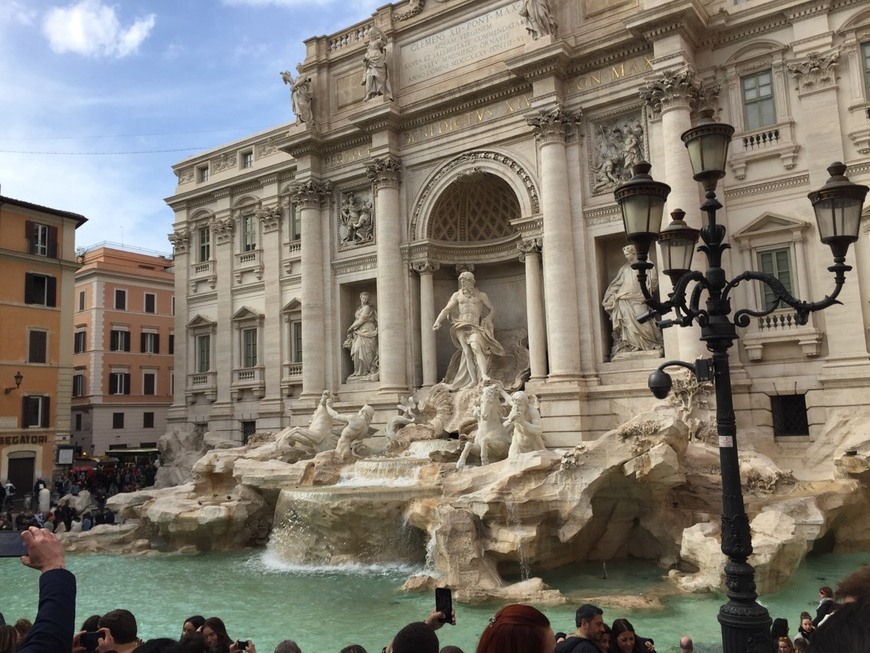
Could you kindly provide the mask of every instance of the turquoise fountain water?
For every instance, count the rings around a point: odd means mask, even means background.
[[[383,566],[327,568],[290,566],[266,551],[249,551],[229,554],[171,555],[132,557],[97,555],[70,555],[67,565],[79,579],[76,620],[79,624],[88,616],[119,607],[129,608],[138,618],[141,637],[179,636],[183,619],[193,614],[223,617],[231,637],[254,640],[259,653],[270,653],[282,638],[296,639],[304,653],[336,653],[348,643],[360,643],[371,653],[377,653],[403,624],[426,617],[435,603],[432,594],[409,594],[399,591],[406,577],[419,569]],[[646,562],[608,562],[606,580],[600,562],[547,574],[544,579],[570,597],[570,603],[556,607],[540,606],[557,630],[572,631],[574,608],[587,597],[624,594],[656,594],[664,589],[660,571]],[[627,617],[642,635],[655,639],[659,653],[674,652],[680,635],[692,634],[699,652],[718,650],[719,628],[716,616],[723,597],[714,595],[691,595],[667,599],[663,610],[639,611],[612,608],[602,601],[607,623],[618,617]],[[870,560],[870,554],[842,554],[809,558],[782,593],[760,598],[774,617],[784,616],[795,629],[800,611],[813,609],[819,585],[835,585],[839,579]],[[7,620],[35,616],[38,597],[38,574],[15,559],[0,559],[0,608]],[[457,626],[444,626],[438,633],[442,645],[453,644],[473,653],[479,635],[499,605],[457,606]]]

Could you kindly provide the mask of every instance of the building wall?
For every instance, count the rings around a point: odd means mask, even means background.
[[[166,410],[172,401],[173,355],[170,351],[170,339],[174,334],[172,261],[167,258],[126,249],[98,246],[86,250],[81,256],[82,265],[76,276],[76,297],[75,330],[86,334],[85,349],[74,356],[75,372],[85,377],[83,394],[73,399],[73,415],[81,415],[81,429],[74,430],[74,444],[90,454],[103,455],[111,448],[153,445],[166,428]],[[146,394],[145,373],[155,375],[154,394]],[[144,333],[156,335],[157,352],[150,352],[154,343],[144,343]],[[124,333],[128,343],[113,341],[112,331]],[[110,379],[112,373],[125,375],[120,381]],[[152,425],[145,425],[145,413],[151,414]],[[146,295],[153,296],[153,304],[146,305]],[[123,304],[116,302],[122,296]]]
[[[72,351],[68,336],[72,326],[75,229],[86,221],[83,216],[0,196],[0,268],[5,282],[0,286],[0,387],[4,388],[0,396],[0,480],[10,477],[23,492],[28,491],[37,477],[51,478],[55,460],[55,446],[69,443],[69,416]],[[33,332],[45,333],[44,362],[40,346],[31,351],[30,345]],[[38,410],[32,425],[25,417],[26,406],[35,403],[48,409]],[[34,289],[28,294],[28,276],[39,278],[40,295]],[[34,237],[32,225],[39,225],[41,237]],[[21,386],[16,387],[14,378],[20,372]]]
[[[383,6],[372,18],[334,35],[309,39],[303,70],[314,86],[314,124],[288,123],[181,162],[174,167],[179,183],[168,204],[177,212],[173,233],[177,270],[178,379],[170,422],[194,422],[238,442],[244,422],[266,430],[306,421],[322,390],[333,390],[346,411],[371,402],[381,424],[393,413],[396,400],[442,378],[453,349],[445,333],[433,334],[428,321],[445,302],[463,265],[474,265],[480,287],[492,294],[506,326],[527,320],[532,377],[526,387],[541,397],[548,443],[555,446],[593,438],[654,404],[645,379],[665,358],[691,361],[706,354],[697,327],[664,331],[664,354],[611,358],[610,323],[600,304],[606,288],[623,261],[623,226],[612,190],[631,173],[623,167],[630,134],[658,180],[672,185],[667,211],[684,208],[690,225],[701,226],[702,189],[694,182],[680,134],[698,121],[697,109],[704,103],[736,128],[727,173],[717,190],[732,247],[724,263],[732,273],[758,268],[764,251],[786,250],[793,292],[806,299],[821,299],[832,287],[830,250],[819,243],[807,193],[825,184],[829,162],[843,160],[854,183],[870,182],[870,91],[866,86],[870,12],[862,6],[778,2],[563,2],[554,2],[559,35],[533,39],[519,21],[520,2],[437,4],[409,16],[404,4]],[[847,261],[853,268],[837,305],[800,326],[789,308],[750,323],[731,352],[738,422],[773,437],[774,396],[804,396],[811,437],[819,437],[832,409],[866,404],[870,283],[868,220]],[[342,346],[360,289],[371,292],[380,312],[381,375],[377,380],[348,383],[349,358]],[[453,213],[439,208],[473,179],[497,179],[503,188],[483,197],[467,230],[498,223],[491,206],[509,199],[518,207],[509,233],[450,236],[437,230]],[[363,57],[375,29],[385,34],[393,96],[365,99]],[[373,204],[374,228],[371,239],[349,241],[342,211],[350,192]],[[770,118],[753,125],[743,89],[751,78],[770,92]],[[251,325],[259,329],[262,356],[249,369],[242,364],[240,332]],[[760,290],[744,282],[732,293],[735,307],[761,308]],[[303,363],[293,360],[291,323],[302,318]],[[194,347],[201,336],[210,337],[209,366],[198,370]],[[245,216],[256,218],[256,245],[246,251]],[[670,282],[659,274],[663,297]]]

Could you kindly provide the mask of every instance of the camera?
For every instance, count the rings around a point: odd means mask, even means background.
[[[245,641],[241,640],[237,640],[235,643],[236,647],[239,651],[243,651],[248,649],[248,643],[245,639]]]
[[[80,645],[85,648],[87,652],[94,652],[98,650],[99,643],[100,639],[104,638],[104,634],[99,631],[88,632],[82,633],[79,639]]]

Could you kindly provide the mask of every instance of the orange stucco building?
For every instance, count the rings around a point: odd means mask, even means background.
[[[173,261],[167,256],[154,255],[129,247],[99,244],[79,252],[80,268],[76,274],[74,324],[71,339],[74,345],[72,388],[72,444],[86,453],[99,456],[120,449],[156,447],[156,442],[165,430],[167,411],[172,402],[174,338],[174,286]]]
[[[37,478],[50,479],[55,466],[57,446],[69,444],[72,355],[73,295],[75,270],[75,230],[87,220],[81,215],[0,196],[0,347],[0,480],[11,480],[21,495],[29,491]]]

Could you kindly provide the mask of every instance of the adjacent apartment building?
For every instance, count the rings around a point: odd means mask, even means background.
[[[83,215],[0,196],[0,266],[3,282],[0,286],[0,439],[0,480],[10,479],[23,492],[30,488],[38,477],[50,479],[55,466],[57,445],[69,444],[71,383],[74,274],[77,267],[75,257],[75,230],[87,221]]]
[[[74,349],[72,383],[72,443],[79,450],[91,455],[103,455],[114,449],[143,448],[156,447],[156,442],[165,429],[167,411],[172,402],[174,333],[174,278],[171,258],[120,245],[115,247],[104,243],[79,251],[78,258],[81,265],[75,277],[75,299],[74,322],[69,337]]]

